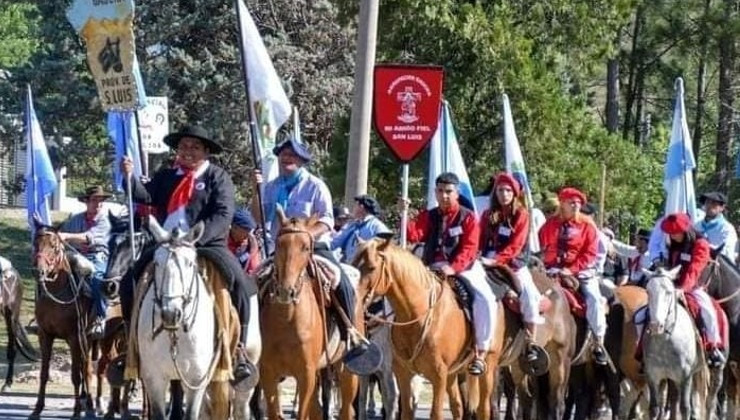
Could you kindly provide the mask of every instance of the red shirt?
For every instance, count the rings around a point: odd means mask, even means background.
[[[235,241],[234,241],[229,234],[227,237],[227,246],[230,251],[235,255],[244,269],[245,274],[253,274],[257,267],[261,264],[261,260],[258,246],[257,248],[248,250],[250,256],[248,261],[246,265],[243,265],[242,261],[239,259],[240,253],[243,251],[239,248],[243,245]]]
[[[481,229],[480,249],[484,252],[490,251],[490,246],[486,242],[493,241],[493,247],[496,253],[494,260],[498,264],[505,265],[509,265],[514,259],[520,255],[526,244],[528,239],[530,218],[527,210],[523,208],[519,208],[513,216],[502,214],[502,219],[494,225],[490,222],[491,213],[490,209],[486,210],[481,217],[480,223]],[[509,223],[504,223],[509,219]]]
[[[697,287],[699,278],[710,259],[710,246],[706,239],[702,238],[697,238],[691,250],[673,249],[669,250],[669,261],[671,268],[681,264],[683,267],[676,282],[676,286],[686,292],[694,290]]]
[[[574,219],[566,222],[559,217],[550,217],[539,231],[540,244],[543,251],[543,262],[547,268],[564,268],[576,274],[583,270],[594,266],[598,250],[598,235],[595,225],[589,220],[579,220]],[[564,226],[567,226],[567,240],[564,234]]]
[[[456,273],[460,273],[468,269],[476,258],[478,251],[478,244],[480,235],[477,221],[474,212],[469,213],[460,223],[462,231],[459,235],[459,243],[458,247],[459,251],[451,261],[447,261]],[[416,218],[408,223],[407,228],[407,239],[411,242],[425,242],[430,234],[431,228],[429,213],[425,210],[420,213]],[[441,234],[447,236],[452,236],[455,232],[450,232],[450,225],[456,218],[460,210],[459,204],[455,205],[446,211],[442,211],[443,215],[443,225],[445,228]],[[435,261],[446,261],[445,255],[438,251]]]

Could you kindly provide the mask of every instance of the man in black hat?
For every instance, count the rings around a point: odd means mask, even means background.
[[[334,230],[337,235],[352,219],[352,215],[349,211],[346,206],[341,205],[341,206],[333,206],[334,226]]]
[[[353,325],[355,316],[355,291],[349,279],[330,248],[331,233],[334,225],[334,220],[331,194],[324,181],[310,173],[305,167],[313,158],[307,147],[292,137],[288,137],[273,149],[273,153],[278,157],[279,177],[264,184],[263,201],[263,209],[253,205],[253,215],[258,216],[260,211],[264,212],[267,230],[275,242],[279,232],[280,225],[276,220],[277,205],[281,206],[287,217],[306,218],[316,215],[319,222],[312,226],[309,233],[314,237],[314,254],[331,262],[339,268],[340,280],[336,290],[337,302]],[[352,329],[340,322],[341,339],[348,341]],[[260,170],[255,170],[255,180],[257,189],[261,186],[263,180]],[[356,346],[352,351],[352,355],[359,355],[365,351],[364,346]]]
[[[648,245],[651,234],[651,231],[646,229],[639,229],[633,238],[633,244],[631,245],[622,242],[616,239],[612,239],[611,243],[613,247],[618,255],[627,259],[627,266],[628,272],[627,281],[632,284],[644,287],[646,278],[643,271],[652,268],[652,262],[650,258]]]
[[[224,279],[228,284],[231,300],[239,315],[241,325],[240,344],[234,370],[234,377],[237,382],[256,375],[256,368],[247,360],[245,352],[250,313],[250,300],[256,303],[257,288],[253,281],[248,280],[235,256],[228,250],[226,240],[233,218],[235,206],[235,189],[231,178],[227,172],[209,161],[209,156],[223,151],[221,145],[203,128],[196,126],[185,126],[180,131],[166,135],[164,142],[178,153],[174,167],[158,171],[146,185],[131,176],[132,195],[135,202],[150,205],[156,208],[159,218],[165,229],[169,231],[178,226],[185,230],[199,222],[204,222],[204,233],[196,244],[199,256],[212,261],[221,271]],[[134,268],[133,279],[121,283],[121,296],[125,319],[130,318],[134,285],[153,256],[154,248],[144,252]],[[133,169],[133,163],[125,156],[121,166],[126,184]]]
[[[374,238],[377,234],[391,232],[388,228],[379,218],[381,210],[380,205],[374,197],[367,195],[362,195],[354,198],[356,203],[353,212],[354,220],[349,224],[332,239],[331,248],[335,250],[339,249],[342,253],[341,261],[348,264],[351,264],[359,240],[368,240]]]
[[[727,197],[723,194],[719,192],[710,192],[701,195],[699,201],[703,206],[705,213],[705,218],[695,225],[696,230],[706,238],[714,250],[728,257],[731,261],[735,261],[735,255],[737,243],[737,233],[733,225],[725,219],[724,214],[725,207],[727,203]]]
[[[111,229],[109,219],[103,211],[103,202],[112,196],[105,192],[101,185],[88,187],[84,194],[78,195],[78,200],[86,204],[86,211],[73,215],[62,224],[59,230],[59,235],[61,239],[69,243],[79,253],[69,253],[68,257],[73,268],[80,277],[84,278],[89,276],[93,303],[93,322],[90,328],[90,334],[93,339],[99,339],[103,337],[107,306],[107,302],[101,290],[101,283],[106,271],[109,252],[108,245]]]

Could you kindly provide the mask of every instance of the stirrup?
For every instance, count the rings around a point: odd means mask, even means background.
[[[468,373],[474,376],[478,376],[483,374],[487,370],[487,366],[484,360],[480,357],[476,357],[470,364],[468,368]]]

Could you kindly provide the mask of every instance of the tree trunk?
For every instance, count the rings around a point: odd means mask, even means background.
[[[606,115],[606,127],[609,133],[617,133],[619,126],[619,60],[616,58],[612,58],[608,60],[607,67],[607,92]]]
[[[703,136],[703,118],[705,110],[706,96],[706,80],[707,54],[709,39],[708,40],[709,31],[707,27],[707,21],[709,14],[711,4],[711,0],[705,1],[702,29],[702,33],[699,48],[700,54],[700,58],[698,66],[697,78],[696,109],[694,123],[694,127],[692,148],[696,164],[694,171],[694,177],[698,171],[699,165],[701,144]]]
[[[629,60],[628,71],[628,80],[625,99],[625,109],[624,113],[625,117],[624,123],[622,129],[622,136],[625,140],[629,137],[632,127],[632,109],[635,102],[636,90],[636,80],[638,71],[641,66],[643,53],[639,47],[639,39],[644,22],[644,5],[640,4],[636,9],[632,34],[632,43]]]
[[[733,137],[733,108],[734,100],[732,88],[733,72],[735,60],[735,42],[730,28],[725,28],[720,35],[719,44],[719,90],[718,94],[719,100],[719,112],[717,138],[715,153],[715,178],[717,182],[718,189],[726,193],[729,189],[731,177],[731,156]],[[736,0],[725,0],[725,22],[732,22],[734,18],[734,9]]]

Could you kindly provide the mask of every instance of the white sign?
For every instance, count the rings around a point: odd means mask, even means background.
[[[141,136],[141,142],[143,151],[147,153],[156,154],[167,152],[170,149],[163,142],[164,137],[169,133],[168,108],[168,102],[167,97],[151,97],[147,97],[146,106],[142,109],[138,111],[139,121],[139,132]]]

